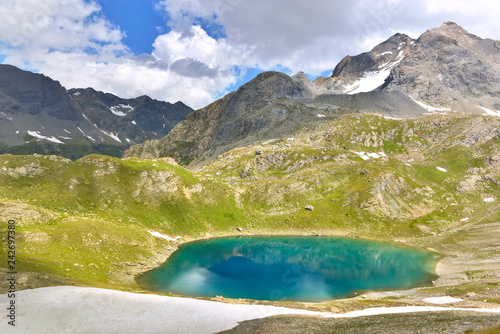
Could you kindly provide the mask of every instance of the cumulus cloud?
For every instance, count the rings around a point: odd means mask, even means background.
[[[500,38],[500,9],[495,0],[479,0],[473,3],[463,0],[448,3],[431,0],[355,0],[351,1],[333,0],[254,0],[250,1],[238,0],[158,0],[157,7],[166,15],[165,33],[159,34],[154,43],[152,53],[135,55],[123,43],[125,33],[105,19],[97,0],[4,0],[0,6],[0,55],[6,56],[4,62],[45,74],[59,81],[68,88],[89,86],[125,97],[132,97],[145,94],[157,99],[173,102],[180,100],[194,107],[204,107],[240,79],[246,68],[258,68],[262,70],[284,69],[290,73],[302,71],[314,76],[330,70],[346,55],[354,55],[368,50],[397,32],[407,33],[412,37],[417,37],[427,29],[436,27],[449,20],[455,21],[471,32],[483,37]]]
[[[213,101],[215,97],[236,81],[236,77],[231,69],[232,65],[221,66],[217,58],[222,58],[225,47],[223,42],[219,43],[198,27],[187,27],[184,32],[173,31],[158,37],[152,54],[133,55],[122,41],[124,34],[118,27],[114,26],[103,17],[97,2],[80,0],[25,0],[21,6],[13,0],[0,5],[0,54],[5,56],[4,62],[26,69],[42,73],[60,81],[66,88],[79,87],[91,87],[116,94],[122,97],[135,97],[141,95],[148,95],[156,99],[174,102],[181,100],[192,107],[201,107]]]
[[[18,1],[7,0],[0,7],[0,39],[4,45],[13,48],[32,50],[43,49],[55,49],[65,51],[89,48],[102,51],[114,52],[127,50],[121,42],[123,34],[118,27],[113,27],[106,19],[99,15],[99,6],[94,2],[86,2],[82,0],[71,1],[67,0],[24,0],[21,5]],[[108,48],[102,48],[105,44]]]
[[[170,66],[171,70],[176,73],[182,76],[191,77],[209,77],[214,78],[217,74],[217,69],[211,68],[206,64],[196,59],[192,58],[184,58],[176,61]]]

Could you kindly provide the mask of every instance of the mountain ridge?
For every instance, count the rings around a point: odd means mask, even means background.
[[[355,56],[345,56],[334,69],[330,78],[319,78],[312,82],[301,71],[292,77],[282,74],[271,86],[265,82],[270,78],[279,75],[274,72],[264,72],[236,91],[193,113],[162,139],[133,146],[125,152],[124,157],[158,158],[172,157],[182,164],[194,168],[214,159],[219,155],[230,149],[247,145],[257,141],[291,136],[302,126],[318,126],[324,118],[341,117],[350,114],[373,113],[389,117],[417,117],[430,113],[467,113],[500,115],[496,110],[500,108],[500,42],[481,38],[467,32],[455,23],[447,22],[440,27],[428,30],[415,40],[404,34],[398,33],[376,46],[371,51]],[[296,95],[286,91],[285,84],[293,81],[301,86]],[[205,124],[217,124],[213,128]],[[235,105],[230,101],[240,101]]]
[[[173,104],[159,101],[143,96],[133,99],[124,99],[109,93],[98,92],[91,88],[66,90],[60,83],[44,75],[22,70],[11,65],[0,65],[0,153],[28,154],[33,153],[56,154],[75,159],[91,153],[101,153],[119,156],[132,144],[140,143],[149,138],[162,138],[179,122],[193,110],[181,102]]]

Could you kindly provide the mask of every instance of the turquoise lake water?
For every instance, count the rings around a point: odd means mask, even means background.
[[[403,289],[428,285],[434,277],[434,267],[437,257],[432,253],[401,247],[390,243],[376,242],[357,239],[318,237],[236,237],[211,239],[184,244],[161,266],[140,276],[137,280],[141,286],[151,291],[169,293],[194,297],[213,297],[218,296],[259,300],[287,300],[316,302],[346,297],[369,290],[382,290]]]

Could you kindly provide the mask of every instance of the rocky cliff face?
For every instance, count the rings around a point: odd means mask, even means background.
[[[462,112],[485,112],[485,108],[494,112],[499,109],[500,85],[500,42],[489,39],[484,39],[469,33],[455,23],[446,21],[441,27],[429,30],[414,41],[405,35],[396,34],[370,51],[354,57],[346,56],[335,68],[330,78],[318,78],[315,82],[325,93],[346,94],[354,94],[371,91],[382,90],[395,91],[401,89],[417,101],[426,103],[435,108],[442,108]]]
[[[438,28],[427,31],[417,40],[411,50],[398,66],[393,69],[387,86],[387,90],[403,89],[417,99],[423,101],[427,101],[459,111],[464,111],[472,109],[478,105],[494,110],[500,109],[500,42],[489,39],[483,39],[469,33],[453,22],[447,22]]]
[[[89,153],[100,153],[119,155],[129,146],[151,138],[161,138],[193,110],[180,102],[173,104],[157,101],[145,96],[133,99],[123,99],[113,95],[95,91],[91,89],[72,89],[68,91],[57,82],[46,76],[25,71],[9,65],[0,65],[0,153],[16,153],[25,154],[34,153],[57,154],[73,158],[77,158]]]

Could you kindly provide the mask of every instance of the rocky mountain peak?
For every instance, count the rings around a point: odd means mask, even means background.
[[[259,98],[266,100],[282,97],[297,99],[309,98],[313,97],[306,83],[308,80],[304,73],[303,77],[299,76],[295,78],[300,80],[295,80],[284,73],[271,71],[261,73],[254,79],[249,82],[238,89],[239,93],[248,92],[259,95]],[[306,80],[302,80],[305,76]]]
[[[404,90],[415,99],[431,102],[434,106],[447,108],[457,111],[471,112],[480,111],[480,106],[497,110],[500,96],[500,42],[481,38],[468,32],[454,22],[447,22],[437,28],[430,29],[419,37],[411,51],[400,64],[391,71],[390,82],[384,88],[391,90]]]
[[[370,51],[355,56],[349,55],[343,58],[335,68],[329,78],[318,78],[313,82],[320,88],[321,94],[347,94],[352,95],[360,93],[384,90],[393,91],[402,91],[413,99],[430,103],[432,110],[440,108],[466,112],[483,112],[484,108],[491,109],[493,113],[500,108],[500,42],[489,39],[483,39],[469,32],[454,22],[449,21],[436,28],[428,30],[415,41],[404,34],[398,33],[376,46]]]
[[[342,59],[333,71],[331,77],[326,79],[318,78],[315,82],[317,85],[331,93],[342,94],[354,94],[371,91],[383,85],[391,70],[398,65],[411,50],[413,46],[414,42],[409,36],[400,33],[397,33],[382,43],[374,47],[371,51],[355,56],[348,55]]]
[[[478,39],[482,39],[481,38],[472,34],[467,31],[462,27],[456,23],[451,21],[448,21],[444,23],[439,27],[430,30],[437,32],[448,35],[455,35],[457,36],[464,35]]]
[[[71,104],[70,99],[64,87],[57,81],[55,81],[41,74],[35,74],[10,65],[0,65],[0,108],[2,112],[35,115],[47,115],[73,121],[78,119],[78,114]]]

